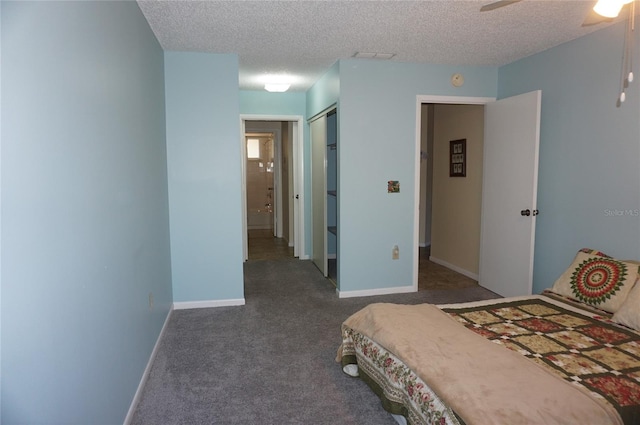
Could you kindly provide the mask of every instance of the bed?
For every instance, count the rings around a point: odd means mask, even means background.
[[[371,304],[348,318],[342,325],[342,340],[337,357],[346,374],[363,378],[381,399],[386,410],[412,425],[425,424],[481,425],[492,424],[584,424],[603,425],[640,424],[640,288],[637,262],[617,260],[597,251],[584,249],[579,251],[569,267],[549,289],[538,295],[438,306],[427,304],[413,305]]]

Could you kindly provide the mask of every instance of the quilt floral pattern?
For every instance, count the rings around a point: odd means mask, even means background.
[[[409,424],[442,425],[463,425],[451,409],[441,401],[435,393],[412,371],[401,361],[391,353],[367,337],[345,326],[342,330],[343,344],[343,365],[352,363],[357,359],[359,374],[363,374],[377,386],[382,394],[378,394],[383,400],[385,407],[393,413],[404,414]]]
[[[631,330],[613,324],[606,317],[585,316],[540,299],[534,299],[466,308],[446,308],[445,311],[469,329],[495,342],[518,352],[577,386],[583,387],[597,397],[604,398],[617,409],[625,423],[638,423],[640,416],[640,336]]]

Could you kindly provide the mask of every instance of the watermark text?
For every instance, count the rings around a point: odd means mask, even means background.
[[[605,209],[603,214],[607,217],[640,217],[640,209]]]

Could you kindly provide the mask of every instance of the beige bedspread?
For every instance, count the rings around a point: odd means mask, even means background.
[[[556,376],[517,353],[500,346],[467,329],[435,306],[426,304],[412,306],[389,304],[372,304],[353,315],[345,321],[344,325],[374,340],[394,354],[419,376],[469,425],[506,424],[544,424],[621,425],[622,421],[616,410],[603,400],[595,399],[583,390]]]

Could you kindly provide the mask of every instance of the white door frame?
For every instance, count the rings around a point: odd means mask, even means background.
[[[418,291],[419,256],[420,202],[420,163],[421,141],[421,104],[455,104],[484,105],[497,99],[493,97],[476,97],[454,96],[428,95],[416,95],[416,139],[415,152],[415,168],[414,185],[415,189],[414,196],[414,202],[415,206],[414,210],[413,255],[413,290]]]
[[[304,137],[303,116],[299,115],[264,115],[240,114],[241,135],[242,181],[242,209],[243,251],[244,261],[248,259],[247,219],[246,198],[246,163],[245,125],[246,121],[280,121],[293,122],[293,130],[292,134],[293,142],[293,192],[291,195],[294,200],[294,213],[293,217],[294,225],[294,256],[304,260],[308,258],[305,250],[304,189],[304,154],[303,143]]]

